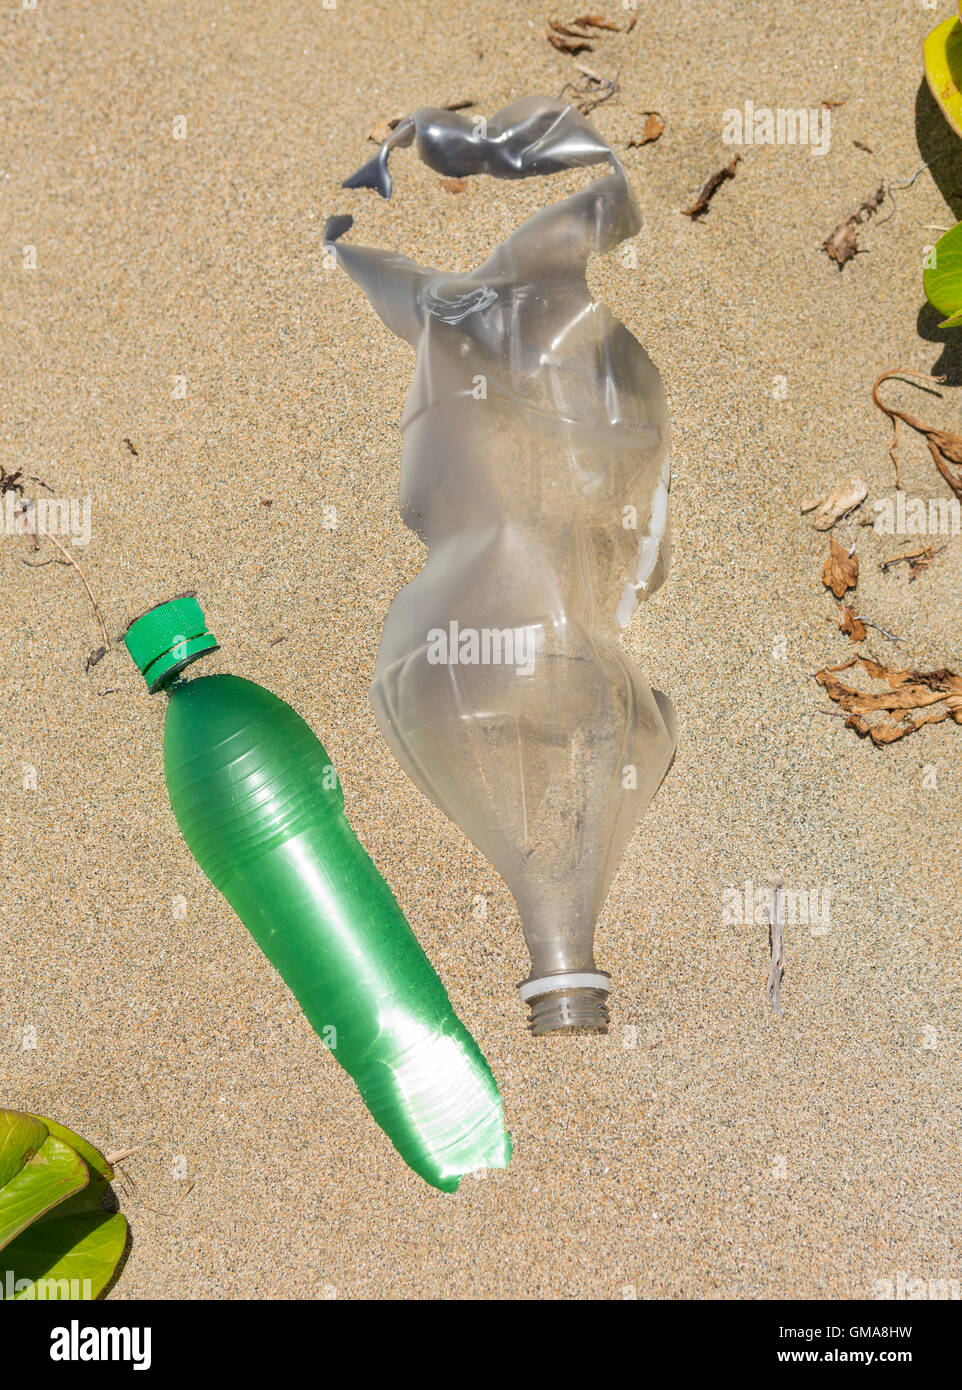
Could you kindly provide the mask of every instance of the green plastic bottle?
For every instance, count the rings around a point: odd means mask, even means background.
[[[203,871],[226,898],[295,995],[310,1024],[354,1080],[371,1114],[412,1169],[437,1188],[453,1192],[466,1172],[506,1165],[512,1153],[497,1087],[485,1058],[454,1012],[445,991],[389,889],[344,816],[342,790],[327,753],[310,728],[287,703],[253,682],[227,674],[176,682],[184,666],[216,647],[196,598],[188,594],[155,607],[129,625],[124,642],[151,690],[166,689],[169,695],[164,736],[164,766],[170,802],[184,838]]]

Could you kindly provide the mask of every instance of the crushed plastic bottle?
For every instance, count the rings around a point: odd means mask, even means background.
[[[532,971],[520,988],[535,1034],[562,1027],[606,1028],[609,976],[594,962],[594,927],[630,835],[670,766],[677,738],[673,707],[628,660],[618,638],[639,602],[658,589],[668,566],[668,427],[661,378],[641,345],[586,287],[587,261],[637,233],[642,221],[619,160],[582,114],[561,101],[534,97],[515,102],[484,122],[428,107],[401,121],[377,155],[344,185],[391,193],[388,153],[415,141],[420,158],[442,175],[522,178],[606,161],[612,169],[588,187],[523,222],[475,271],[445,274],[401,255],[341,242],[353,218],[329,218],[324,239],[388,327],[416,348],[415,375],[402,417],[401,503],[403,520],[430,548],[423,570],[395,597],[384,625],[370,697],[384,738],[416,784],[461,828],[500,871],[519,905]]]
[[[164,766],[171,805],[187,844],[206,875],[223,894],[293,992],[312,1027],[355,1082],[368,1109],[408,1165],[434,1187],[453,1192],[466,1172],[506,1165],[512,1153],[496,1083],[479,1048],[455,1014],[446,993],[388,887],[353,832],[343,812],[343,794],[329,757],[311,729],[289,705],[257,684],[225,673],[171,685],[185,666],[216,646],[195,598],[188,595],[157,606],[130,624],[124,641],[151,689],[169,690],[164,739]]]

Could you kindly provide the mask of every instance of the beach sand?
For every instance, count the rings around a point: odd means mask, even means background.
[[[0,607],[4,890],[0,907],[0,1104],[53,1115],[107,1151],[143,1144],[116,1185],[134,1243],[113,1297],[872,1298],[894,1276],[959,1280],[959,728],[946,722],[879,750],[834,719],[810,674],[853,653],[819,578],[828,543],[799,512],[800,500],[857,471],[874,498],[894,495],[888,424],[870,401],[871,382],[888,367],[950,373],[943,400],[894,383],[890,398],[950,429],[959,421],[962,344],[921,307],[923,250],[958,219],[939,187],[962,186],[962,150],[920,88],[922,36],[941,16],[919,5],[751,4],[639,3],[633,33],[604,36],[578,60],[621,83],[592,119],[622,157],[645,215],[634,267],[615,255],[592,263],[590,284],[647,347],[664,378],[673,422],[673,563],[669,581],[625,633],[625,649],[679,710],[678,758],[627,851],[597,930],[597,960],[613,977],[609,1035],[528,1037],[516,985],[528,972],[518,915],[500,876],[408,780],[383,744],[366,695],[386,607],[425,556],[398,516],[399,419],[413,361],[342,272],[326,268],[320,230],[331,211],[354,213],[357,239],[457,271],[479,262],[518,221],[591,175],[503,184],[480,178],[455,196],[407,151],[396,155],[391,203],[338,185],[373,149],[364,135],[381,118],[452,98],[471,98],[484,115],[528,92],[558,93],[577,70],[545,41],[542,5],[472,0],[448,7],[338,0],[338,6],[40,2],[35,10],[7,7],[2,26],[2,465],[43,478],[58,496],[92,498],[91,543],[74,548],[103,610],[113,648],[85,673],[99,630],[78,575],[4,534]],[[511,1165],[442,1196],[406,1169],[232,912],[192,861],[167,805],[161,762],[163,697],[150,697],[117,638],[135,613],[194,588],[223,647],[205,666],[257,679],[293,704],[321,736],[342,776],[351,822],[386,877],[498,1078],[516,1151]],[[959,538],[916,580],[877,565],[905,545],[861,529],[857,610],[903,641],[870,630],[864,650],[915,668],[960,667]],[[726,107],[809,107],[845,98],[831,113],[831,148],[753,146],[699,224],[679,212],[732,153],[720,137]],[[767,1005],[768,927],[723,923],[725,890],[775,879],[831,896],[828,931],[790,923],[780,1018]],[[864,253],[840,273],[818,246],[882,182],[899,183],[939,159],[861,230]],[[921,439],[903,432],[907,494],[948,497]],[[657,144],[629,149],[651,107],[667,122]]]

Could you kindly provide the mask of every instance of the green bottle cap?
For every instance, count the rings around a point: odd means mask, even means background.
[[[132,621],[123,638],[131,657],[143,675],[151,694],[199,656],[218,648],[216,640],[207,630],[202,610],[194,594],[185,594],[159,604]]]

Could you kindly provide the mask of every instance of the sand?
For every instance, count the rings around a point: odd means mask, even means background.
[[[397,515],[399,417],[413,362],[342,274],[325,269],[319,230],[330,211],[354,212],[358,237],[459,271],[476,262],[521,218],[585,177],[444,191],[409,152],[397,156],[392,203],[337,185],[372,149],[363,138],[375,121],[431,101],[470,96],[486,114],[526,92],[559,92],[574,64],[543,41],[544,8],[521,3],[277,5],[39,3],[35,11],[8,7],[2,23],[2,462],[92,502],[92,540],[77,550],[114,637],[149,603],[194,587],[223,646],[208,666],[255,678],[294,704],[323,738],[341,772],[351,816],[498,1076],[517,1153],[510,1167],[442,1196],[404,1168],[253,943],[188,855],[166,803],[161,766],[162,700],[150,697],[120,645],[85,674],[99,631],[77,574],[57,565],[30,572],[22,538],[2,536],[3,894],[0,910],[0,1103],[53,1115],[108,1151],[143,1144],[118,1188],[134,1245],[113,1297],[870,1298],[894,1276],[959,1279],[959,729],[944,723],[879,751],[831,718],[809,673],[850,653],[818,576],[828,544],[797,511],[801,498],[858,471],[875,497],[893,494],[887,425],[869,400],[872,380],[889,366],[951,374],[943,401],[894,385],[892,395],[950,428],[958,421],[962,348],[921,305],[923,249],[957,219],[936,184],[961,186],[962,151],[919,88],[921,38],[940,16],[918,5],[803,3],[640,5],[634,33],[601,39],[582,59],[621,84],[594,119],[623,157],[646,217],[635,268],[613,257],[593,264],[590,282],[647,347],[667,383],[673,423],[675,556],[669,582],[627,631],[625,649],[676,702],[682,732],[675,766],[631,843],[597,929],[597,960],[614,975],[609,1035],[529,1038],[515,987],[528,970],[516,910],[499,876],[404,776],[382,742],[366,697],[384,612],[424,555]],[[904,640],[896,646],[871,629],[866,650],[922,667],[960,666],[957,538],[916,582],[877,565],[901,545],[863,530],[857,609]],[[801,147],[753,147],[700,225],[678,214],[732,150],[721,142],[722,111],[745,103],[798,108],[841,97],[824,157]],[[781,1018],[766,1004],[767,927],[723,923],[725,889],[774,878],[831,895],[828,932],[790,924]],[[882,181],[903,182],[936,154],[943,157],[862,231],[865,253],[840,273],[817,247]],[[904,439],[908,494],[948,496],[920,439]],[[653,107],[668,127],[657,145],[628,149]]]

